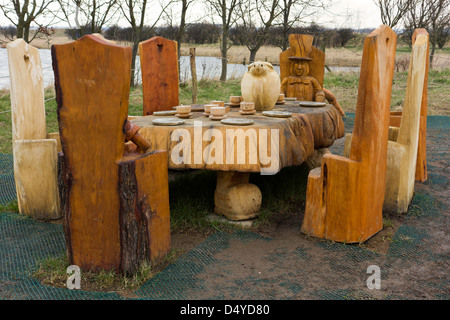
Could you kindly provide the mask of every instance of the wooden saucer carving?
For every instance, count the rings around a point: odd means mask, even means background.
[[[242,125],[240,126],[246,125],[250,125],[254,123],[254,121],[249,119],[237,118],[227,118],[229,119],[225,119],[221,120],[222,123],[230,125]]]
[[[292,115],[292,113],[284,111],[264,111],[261,113],[265,116],[272,117],[284,118],[291,117]]]
[[[176,110],[170,110],[166,111],[157,111],[153,112],[153,115],[156,116],[172,116],[176,114]]]
[[[220,116],[215,116],[211,115],[208,117],[212,120],[220,120],[225,119],[229,116],[226,115]]]
[[[324,102],[307,101],[300,101],[299,104],[302,107],[322,107],[326,106],[326,103]]]
[[[169,126],[173,126],[180,125],[185,123],[185,120],[176,118],[157,118],[159,119],[155,119],[152,121],[153,125]]]
[[[256,113],[256,110],[248,111],[240,110],[240,112],[239,110],[240,114],[245,115],[252,115]]]
[[[175,114],[176,117],[181,118],[188,118],[192,116],[194,114],[190,113],[186,113],[188,114]]]

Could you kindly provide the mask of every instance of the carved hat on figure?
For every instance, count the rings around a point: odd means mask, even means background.
[[[310,61],[314,60],[314,59],[310,57],[310,55],[312,51],[313,46],[312,46],[314,38],[313,36],[307,35],[302,35],[301,37],[297,37],[293,39],[296,44],[295,46],[291,44],[291,48],[293,56],[289,56],[288,59],[295,62],[296,61]]]

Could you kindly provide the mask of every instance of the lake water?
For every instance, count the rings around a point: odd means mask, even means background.
[[[214,57],[196,57],[197,79],[219,79],[221,72],[221,59]],[[54,85],[54,76],[52,67],[51,52],[49,49],[39,49],[44,77],[44,86]],[[0,50],[0,89],[8,89],[10,86],[8,62],[6,49],[2,48]],[[246,65],[240,64],[228,64],[227,75],[227,79],[240,78],[247,70]],[[188,81],[191,77],[189,56],[181,56],[180,65],[180,81]],[[359,67],[331,67],[331,71],[352,71],[359,72]],[[138,58],[136,61],[136,78],[139,84],[140,82],[140,62]],[[274,66],[274,68],[279,74],[280,66]]]

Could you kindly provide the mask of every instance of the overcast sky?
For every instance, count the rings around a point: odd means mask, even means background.
[[[335,0],[333,8],[329,9],[336,15],[327,18],[332,20],[331,25],[338,27],[367,28],[375,28],[382,24],[378,7],[374,4],[373,0]],[[324,23],[329,24],[326,20]]]
[[[312,18],[315,22],[328,27],[348,27],[357,29],[360,28],[377,28],[381,23],[381,21],[378,9],[372,0],[333,0],[334,5],[329,8],[328,7],[329,13],[320,14]],[[9,25],[11,24],[0,12],[0,25]],[[57,26],[61,27],[65,27],[68,25],[63,23],[58,23]],[[204,14],[200,14],[199,19],[209,20],[205,18]],[[126,25],[126,21],[121,20],[118,24],[122,25]],[[198,12],[204,10],[191,10]],[[155,9],[151,11],[155,15]]]

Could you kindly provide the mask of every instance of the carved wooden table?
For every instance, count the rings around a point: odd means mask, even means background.
[[[344,126],[341,114],[331,105],[320,107],[300,107],[298,102],[288,102],[277,106],[272,111],[286,111],[292,113],[292,117],[284,118],[267,117],[258,112],[253,115],[241,115],[238,108],[231,108],[227,118],[253,119],[253,124],[244,126],[223,124],[220,120],[212,120],[200,112],[196,112],[181,125],[173,126],[153,125],[153,120],[168,117],[154,116],[130,117],[131,122],[139,126],[141,135],[151,142],[153,150],[164,149],[168,151],[168,167],[173,170],[202,169],[218,171],[215,195],[215,213],[226,217],[231,220],[242,220],[254,218],[259,214],[262,197],[258,187],[249,183],[250,172],[260,172],[264,174],[274,174],[286,167],[300,165],[314,154],[314,150],[330,147],[335,140],[344,136]]]

